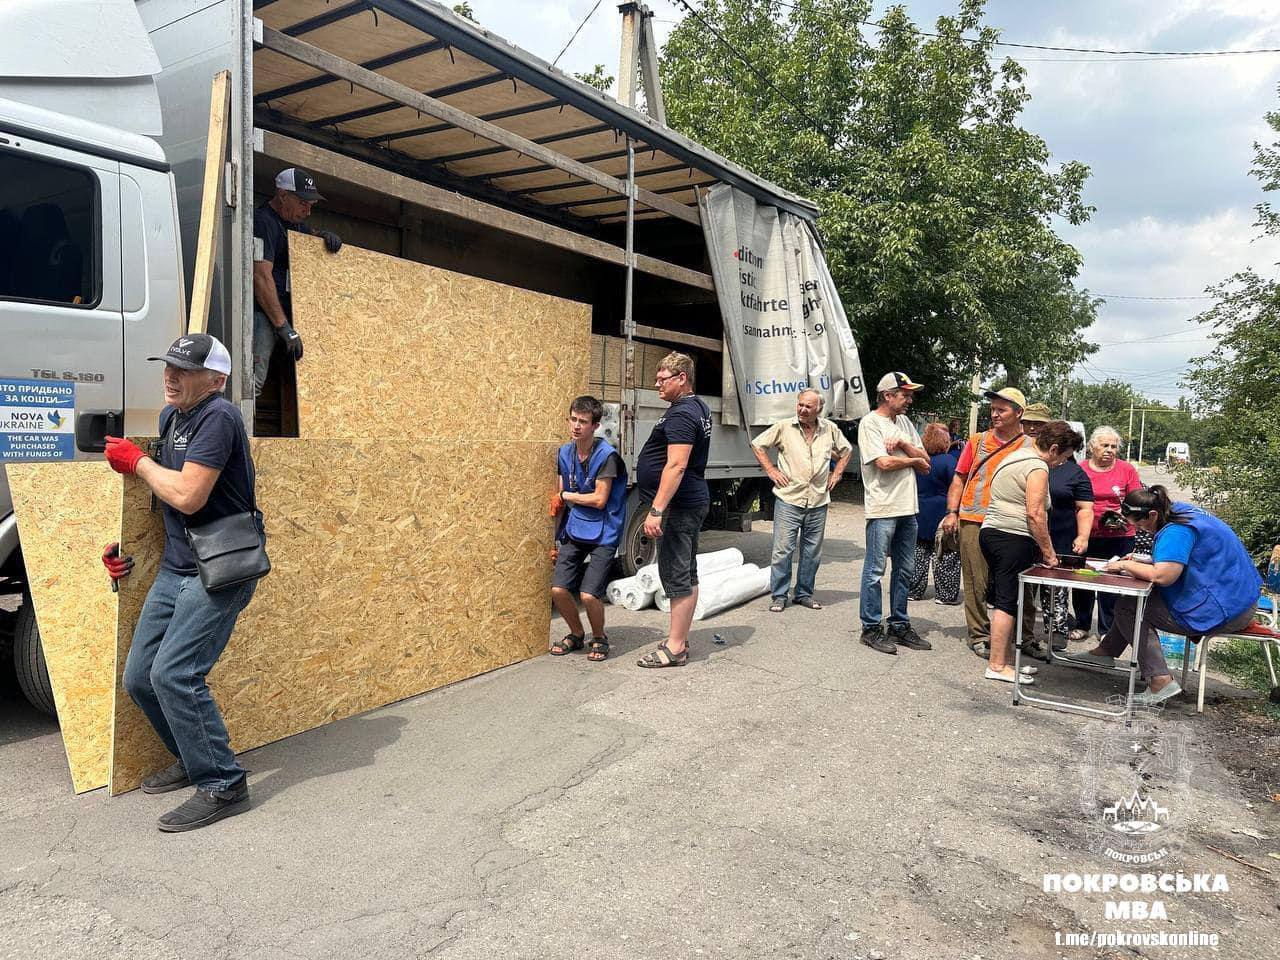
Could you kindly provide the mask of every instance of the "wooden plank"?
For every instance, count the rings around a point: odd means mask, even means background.
[[[614,265],[625,266],[627,253],[620,247],[434,186],[269,131],[256,131],[262,142],[261,152],[276,159],[402,200],[564,249]],[[710,275],[638,253],[634,258],[637,270],[700,289],[714,291],[714,283]]]
[[[370,71],[319,48],[269,28],[264,28],[263,44],[266,48],[295,59],[397,102],[447,122],[496,144],[549,164],[626,196],[629,188],[625,182],[500,127],[477,118],[451,105]],[[702,223],[697,208],[684,205],[637,187],[635,195],[637,202],[695,225]]]
[[[714,339],[650,326],[637,324],[635,328],[635,336],[640,338],[666,341],[694,347],[713,352],[722,352],[722,342]]]
[[[209,314],[216,256],[221,225],[224,176],[230,106],[230,71],[220,71],[213,79],[201,206],[197,238],[197,248],[193,274],[192,295],[187,328],[187,333],[206,333]]]

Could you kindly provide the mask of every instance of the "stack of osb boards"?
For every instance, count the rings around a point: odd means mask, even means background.
[[[209,680],[238,752],[536,655],[548,636],[551,523],[545,512],[568,401],[587,386],[590,307],[346,246],[334,256],[312,237],[290,235],[294,320],[307,345],[299,368],[300,439],[254,439],[258,502],[265,515],[273,570],[260,584]],[[55,561],[88,551],[71,587],[107,597],[91,623],[62,624],[53,613],[45,644],[77,791],[109,782],[112,794],[129,790],[171,759],[118,682],[142,604],[159,565],[164,532],[145,485],[131,478],[121,485],[94,463],[101,494],[74,545],[51,525],[47,553]],[[134,574],[122,583],[117,616],[97,555],[112,533],[135,559]],[[86,707],[83,721],[61,712],[78,670],[93,674],[85,688],[113,690],[114,711]],[[42,631],[54,601],[44,603],[32,577]],[[68,465],[40,465],[31,474],[51,475]]]
[[[591,336],[591,346],[589,376],[589,392],[605,402],[620,402],[622,386],[625,378],[625,339],[595,334]],[[642,389],[652,389],[659,363],[673,348],[634,341],[634,358],[636,385]]]

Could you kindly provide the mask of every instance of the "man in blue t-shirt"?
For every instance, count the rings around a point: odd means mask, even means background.
[[[127,439],[107,437],[106,460],[116,472],[138,476],[162,504],[166,538],[159,571],[149,591],[134,633],[123,673],[123,685],[176,761],[164,770],[145,778],[140,787],[146,794],[163,793],[195,785],[194,795],[158,821],[160,831],[177,832],[199,828],[248,809],[249,795],[245,771],[236,761],[222,716],[205,680],[226,646],[239,615],[255,593],[256,580],[210,592],[204,588],[184,531],[230,516],[252,511],[261,534],[261,515],[255,507],[255,473],[240,409],[221,395],[232,366],[224,344],[204,333],[177,338],[164,356],[148,358],[163,361],[165,406],[160,416],[160,439],[153,458]],[[133,559],[119,556],[119,544],[109,544],[102,559],[114,581],[130,574]]]
[[[704,476],[709,453],[712,424],[709,406],[694,394],[694,363],[689,356],[674,351],[661,359],[655,378],[657,393],[670,406],[654,427],[637,458],[636,471],[642,509],[647,509],[643,533],[658,540],[658,563],[660,582],[671,602],[669,638],[638,662],[643,667],[682,666],[687,660],[688,634],[699,593],[696,560],[699,533],[710,506],[710,495]]]

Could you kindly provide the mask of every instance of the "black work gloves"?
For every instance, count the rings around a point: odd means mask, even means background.
[[[342,245],[342,240],[336,233],[326,230],[318,230],[316,235],[323,239],[326,249],[330,253],[337,253],[340,249]]]
[[[283,326],[275,327],[275,333],[283,342],[286,350],[295,361],[303,359],[303,345],[301,337],[294,329],[291,324],[286,322]]]

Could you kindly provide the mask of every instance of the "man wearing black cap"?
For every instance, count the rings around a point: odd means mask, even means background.
[[[256,209],[254,217],[254,279],[255,313],[253,346],[254,368],[254,396],[260,395],[267,376],[270,359],[277,337],[295,362],[303,357],[302,340],[293,328],[287,230],[322,237],[328,252],[335,253],[341,248],[342,240],[332,231],[313,231],[305,222],[316,202],[324,199],[318,191],[313,175],[295,166],[281,171],[275,179],[276,192],[270,200]]]
[[[123,686],[148,719],[177,762],[141,782],[144,793],[163,793],[194,785],[197,791],[183,804],[158,820],[159,830],[174,833],[198,828],[248,809],[249,794],[245,772],[230,749],[226,727],[205,679],[225,648],[239,615],[254,594],[256,580],[210,592],[204,588],[184,531],[252,509],[261,534],[263,521],[255,506],[255,471],[240,409],[220,395],[232,366],[225,346],[210,335],[195,334],[178,338],[164,356],[148,358],[166,362],[163,376],[166,405],[160,414],[160,439],[154,460],[128,439],[107,437],[106,460],[115,471],[142,479],[162,503],[166,537],[160,569],[142,608],[123,673]],[[113,581],[129,575],[132,559],[119,556],[119,544],[110,544],[102,557]]]

